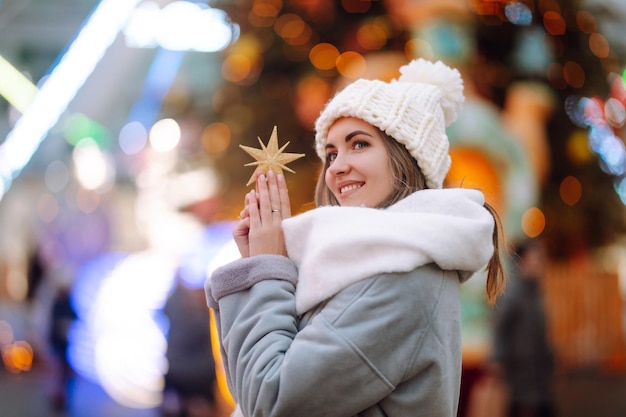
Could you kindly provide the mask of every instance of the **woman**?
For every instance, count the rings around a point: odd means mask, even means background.
[[[238,405],[236,416],[456,416],[461,375],[460,284],[488,265],[487,297],[493,303],[504,282],[498,254],[497,223],[478,190],[441,188],[450,163],[445,127],[455,119],[463,99],[460,73],[440,63],[416,60],[401,68],[402,77],[390,83],[359,79],[337,94],[327,105],[316,122],[316,151],[324,163],[316,193],[318,208],[291,218],[288,191],[283,176],[257,174],[256,189],[247,194],[240,221],[233,233],[243,258],[217,269],[206,283],[208,305],[215,309],[229,385]]]

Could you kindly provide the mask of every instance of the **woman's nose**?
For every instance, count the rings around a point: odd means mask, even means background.
[[[346,157],[338,153],[330,166],[329,165],[328,171],[333,175],[341,175],[346,173],[349,171],[350,167],[349,163]]]

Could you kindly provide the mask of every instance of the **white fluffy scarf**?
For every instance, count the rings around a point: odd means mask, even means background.
[[[459,271],[460,280],[464,281],[474,273],[484,268],[493,253],[492,235],[494,226],[493,216],[484,208],[484,196],[478,190],[460,189],[438,189],[418,191],[385,210],[360,207],[345,207],[331,206],[321,207],[283,221],[283,226],[288,255],[296,264],[299,269],[299,279],[296,291],[296,307],[298,314],[302,314],[353,283],[380,273],[410,271],[420,266],[433,262],[443,269]]]

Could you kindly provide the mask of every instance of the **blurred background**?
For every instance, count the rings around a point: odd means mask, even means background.
[[[417,57],[443,61],[459,69],[465,81],[466,107],[449,130],[452,160],[447,186],[479,187],[501,216],[507,241],[512,245],[530,238],[541,240],[547,257],[539,291],[545,307],[547,336],[555,355],[555,399],[558,416],[626,416],[626,128],[626,36],[626,3],[622,0],[176,0],[0,0],[0,415],[5,416],[220,416],[229,414],[233,402],[224,386],[218,357],[212,355],[210,324],[202,289],[207,272],[236,256],[229,231],[242,206],[252,159],[237,145],[260,146],[277,126],[280,145],[290,142],[286,151],[307,155],[289,165],[296,173],[286,173],[294,213],[313,208],[313,189],[320,166],[313,149],[313,122],[332,93],[356,78],[397,78],[399,66]],[[486,382],[494,337],[493,312],[483,298],[484,283],[479,277],[463,286],[464,371],[459,416],[499,416],[506,393]]]

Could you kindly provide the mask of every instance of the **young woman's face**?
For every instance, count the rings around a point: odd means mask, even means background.
[[[326,157],[329,165],[325,174],[325,180],[326,184],[341,206],[355,206],[376,207],[381,203],[392,193],[394,184],[389,155],[379,130],[370,124],[359,119],[350,117],[338,119],[329,129],[326,147]]]

